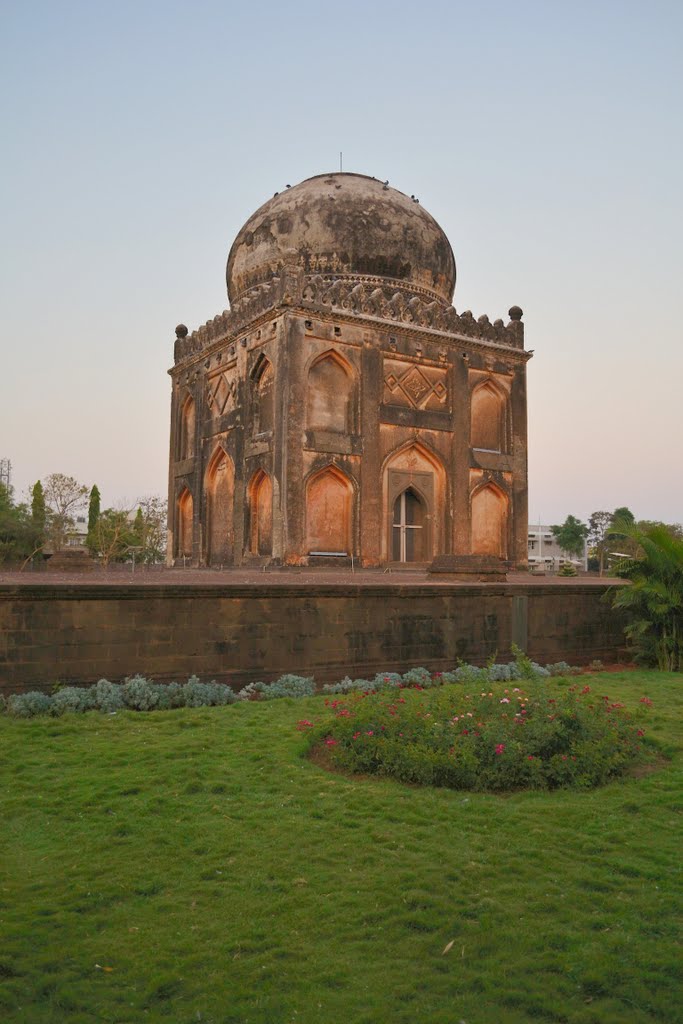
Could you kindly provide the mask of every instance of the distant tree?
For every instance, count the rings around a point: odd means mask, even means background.
[[[28,560],[39,548],[38,540],[31,513],[26,504],[15,505],[10,491],[0,483],[0,563],[9,563]]]
[[[136,538],[130,518],[130,509],[109,509],[102,511],[98,517],[93,530],[92,539],[92,549],[100,557],[102,565],[106,567],[113,561],[123,561],[127,558],[130,548],[136,546]]]
[[[591,548],[591,552],[598,561],[599,573],[603,576],[606,553],[606,541],[607,533],[612,522],[612,513],[605,511],[596,511],[591,514],[588,524],[588,532],[587,537]]]
[[[90,491],[88,511],[88,526],[87,541],[88,547],[92,550],[94,546],[93,542],[95,526],[100,515],[100,508],[101,498],[99,490],[95,483]]]
[[[44,539],[46,524],[46,506],[44,492],[41,481],[39,479],[34,485],[31,492],[31,516],[37,539],[42,541]]]
[[[637,557],[624,559],[614,567],[616,574],[631,581],[630,585],[613,591],[613,606],[625,610],[630,619],[624,631],[635,648],[637,660],[665,671],[683,671],[683,539],[673,536],[664,525],[655,525],[642,529],[638,524],[623,522],[615,524],[635,545],[639,553]]]
[[[60,550],[64,545],[69,530],[74,524],[74,514],[84,506],[88,493],[88,488],[80,484],[72,477],[57,473],[47,477],[44,486],[44,492],[48,513],[47,517],[48,527],[48,538],[54,550]]]
[[[558,575],[564,577],[574,577],[578,575],[577,570],[573,563],[569,562],[564,562],[558,571]]]
[[[142,518],[141,539],[142,552],[141,560],[148,564],[156,564],[165,560],[167,531],[167,502],[159,496],[146,496],[139,500],[138,514]]]
[[[583,557],[585,540],[588,533],[588,526],[572,515],[568,515],[563,524],[551,526],[551,530],[561,549],[565,552],[578,558]]]

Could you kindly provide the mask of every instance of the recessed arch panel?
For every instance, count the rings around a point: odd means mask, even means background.
[[[307,383],[306,412],[306,429],[345,434],[353,432],[355,381],[353,371],[347,362],[335,351],[330,350],[316,359],[309,369]]]
[[[195,446],[195,425],[196,421],[195,404],[191,395],[187,395],[182,403],[180,410],[178,436],[178,444],[177,459],[182,460],[193,457]]]
[[[492,484],[485,484],[473,493],[471,503],[471,549],[473,554],[489,555],[503,559],[507,559],[508,507],[508,498],[499,488]]]
[[[253,554],[264,556],[272,554],[272,529],[273,495],[272,480],[268,474],[259,469],[253,476],[248,489],[249,504],[250,550]]]
[[[262,356],[257,364],[252,377],[252,417],[253,433],[257,434],[272,431],[274,422],[274,394],[275,376],[272,363],[266,356]]]
[[[486,380],[476,386],[472,393],[471,400],[471,446],[476,449],[495,452],[507,452],[507,395],[491,380]]]
[[[337,467],[329,466],[310,477],[306,484],[306,532],[305,549],[307,553],[320,553],[347,554],[351,553],[352,514],[353,504],[353,486],[350,481]]]
[[[193,496],[186,486],[178,496],[176,503],[175,530],[175,557],[192,557],[193,551]]]
[[[233,525],[234,493],[234,466],[232,460],[225,450],[219,446],[214,453],[207,468],[205,488],[206,502],[206,525],[205,529],[206,547],[206,563],[212,565],[220,565],[232,562],[234,551],[234,529]]]

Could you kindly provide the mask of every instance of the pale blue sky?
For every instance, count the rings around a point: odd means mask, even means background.
[[[421,200],[449,235],[458,266],[455,308],[498,318],[514,303],[523,306],[529,349],[530,518],[551,521],[626,504],[640,517],[683,521],[683,331],[681,327],[683,140],[683,2],[408,2],[282,3],[182,2],[5,2],[0,15],[2,142],[2,285],[3,341],[0,455],[12,458],[17,494],[36,479],[58,470],[99,485],[107,505],[166,490],[170,363],[176,322],[195,327],[226,307],[224,266],[232,239],[253,210],[285,185],[337,167],[340,148],[346,169],[374,175]]]

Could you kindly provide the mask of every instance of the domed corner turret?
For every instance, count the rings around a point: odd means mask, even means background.
[[[373,281],[382,279],[416,291],[450,305],[454,292],[456,277],[455,259],[448,239],[436,221],[418,202],[381,181],[365,175],[341,172],[315,176],[277,193],[251,216],[238,234],[229,253],[226,276],[229,300],[232,305],[251,289],[276,277],[286,265],[296,264],[305,272],[324,276]]]

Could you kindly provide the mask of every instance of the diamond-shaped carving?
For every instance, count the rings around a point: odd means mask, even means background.
[[[417,405],[427,392],[431,390],[431,386],[420,371],[414,366],[400,381],[402,388],[409,396],[413,402]]]
[[[447,390],[445,386],[441,380],[434,387],[434,392],[439,400],[442,404],[445,400],[447,395]]]
[[[385,379],[385,383],[390,391],[394,391],[398,385],[398,380],[393,374],[389,374]]]
[[[230,395],[230,390],[226,381],[223,375],[220,375],[217,385],[214,391],[214,396],[218,409],[219,413],[223,413],[225,406]]]

